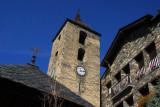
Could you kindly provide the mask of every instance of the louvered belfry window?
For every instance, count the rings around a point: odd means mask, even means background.
[[[83,46],[85,44],[85,40],[87,36],[87,33],[86,33],[82,31],[80,31],[79,40],[79,44],[80,42]]]
[[[78,50],[78,60],[83,61],[83,59],[85,54],[85,50],[81,48],[79,49]]]

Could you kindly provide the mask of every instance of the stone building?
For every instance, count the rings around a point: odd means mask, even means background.
[[[104,74],[101,79],[101,106],[104,107],[138,107],[137,102],[141,96],[143,96],[148,95],[150,91],[154,90],[154,87],[157,83],[157,79],[159,78],[160,74],[159,62],[160,60],[160,13],[159,13],[155,16],[149,15],[149,14],[120,29],[115,38],[107,53],[104,58],[101,64],[102,67],[106,67],[107,68]]]
[[[58,82],[62,84],[73,92],[77,95],[79,96],[90,103],[94,106],[99,107],[100,105],[100,38],[101,34],[98,33],[93,30],[87,25],[82,22],[80,18],[80,14],[78,12],[74,20],[66,19],[66,20],[52,41],[53,43],[49,65],[47,74],[52,77],[55,78]],[[89,106],[84,103],[82,104],[85,106]]]

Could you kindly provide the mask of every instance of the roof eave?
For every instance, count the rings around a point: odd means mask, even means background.
[[[160,15],[160,12],[152,18],[151,21],[155,21],[155,20],[159,19]]]
[[[118,37],[119,37],[120,33],[126,31],[124,30],[129,29],[133,26],[135,26],[135,24],[138,24],[143,21],[147,19],[151,19],[154,17],[152,15],[148,14],[135,21],[119,29],[119,30],[116,36],[109,49],[107,52],[107,53],[103,59],[101,63],[102,68],[103,67],[107,67],[105,65],[105,61],[107,61],[109,56],[110,52],[114,46],[115,42],[116,42]]]

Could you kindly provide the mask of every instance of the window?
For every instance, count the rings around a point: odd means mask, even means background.
[[[144,66],[144,63],[143,54],[141,53],[135,57],[135,59],[137,62],[139,66],[139,70],[140,69]]]
[[[130,68],[128,63],[123,69],[123,70],[126,74],[130,74]]]
[[[133,99],[133,95],[130,96],[125,100],[129,106],[133,106],[134,102]]]
[[[144,96],[149,94],[149,90],[148,85],[147,83],[145,86],[140,89],[139,90],[140,93]]]
[[[81,48],[79,49],[78,50],[78,60],[83,61],[84,56],[85,52],[85,50]]]
[[[80,42],[83,46],[85,44],[85,40],[87,36],[87,33],[86,33],[82,31],[80,31],[79,40],[79,44]]]
[[[121,72],[119,71],[115,76],[115,77],[119,83],[121,80]]]
[[[61,35],[61,33],[58,38],[60,41]]]
[[[106,86],[108,89],[109,96],[112,92],[111,87],[111,81],[109,81],[106,85]]]
[[[55,72],[55,68],[54,68],[51,74],[51,77],[53,77]]]
[[[106,86],[108,89],[111,88],[111,81],[109,81],[106,85]]]
[[[154,86],[158,85],[158,79],[160,79],[160,77],[157,78],[151,81],[151,84]]]
[[[153,41],[149,46],[145,49],[149,55],[150,59],[150,60],[154,59],[157,55],[155,44]]]
[[[58,54],[58,50],[55,55],[56,57]]]

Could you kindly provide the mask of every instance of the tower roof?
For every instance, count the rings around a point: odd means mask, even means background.
[[[88,24],[83,23],[80,17],[80,13],[78,9],[78,13],[76,15],[75,19],[73,19],[74,22],[79,23],[79,24],[88,28],[90,28],[90,26],[86,25]]]
[[[53,43],[54,41],[57,37],[63,28],[66,24],[68,22],[72,23],[73,24],[83,28],[83,29],[88,30],[88,31],[93,33],[96,34],[96,35],[101,37],[101,34],[91,29],[90,28],[90,27],[82,22],[74,20],[71,20],[67,18],[63,24],[60,29],[55,36],[52,41]]]

